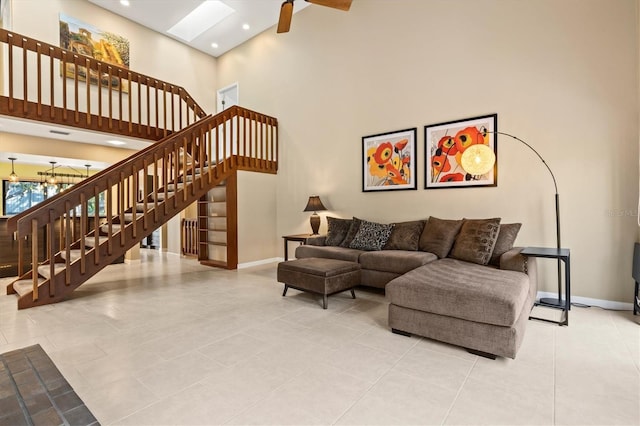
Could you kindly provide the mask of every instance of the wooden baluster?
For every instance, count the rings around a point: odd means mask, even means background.
[[[157,223],[158,221],[158,196],[157,198],[159,181],[158,170],[158,164],[159,160],[156,154],[154,152],[154,161],[153,184],[153,191],[154,197],[153,195],[154,211],[154,222]]]
[[[63,118],[66,123],[68,117],[67,110],[67,60],[66,58],[67,52],[63,50],[62,55],[62,64],[63,74],[62,78],[63,100]]]
[[[107,210],[106,214],[107,216],[107,227],[108,249],[108,253],[110,256],[113,252],[113,213],[112,196],[113,188],[110,180],[108,177],[107,182],[107,190],[106,194]]]
[[[95,198],[94,203],[95,208],[94,211],[94,264],[97,265],[99,264],[100,256],[99,242],[100,228],[100,218],[99,214],[100,206],[100,193],[97,184],[94,188],[94,194]],[[106,209],[105,213],[108,214],[108,209]]]
[[[204,189],[204,177],[205,171],[204,169],[206,165],[205,156],[205,137],[204,128],[200,127],[200,137],[198,145],[198,166],[200,170],[200,189]]]
[[[223,119],[222,126],[223,150],[223,160],[224,164],[223,169],[224,173],[227,173],[228,169],[227,148],[227,116],[223,114],[222,119]]]
[[[33,289],[33,301],[37,301],[39,297],[38,290],[38,274],[37,270],[38,266],[38,223],[36,219],[32,219],[31,224],[31,243],[32,241],[31,254],[32,254],[31,258]]]
[[[108,115],[109,129],[112,130],[113,128],[113,96],[112,67],[108,65],[108,111],[109,117]]]
[[[49,70],[50,92],[50,118],[53,119],[55,118],[55,100],[54,89],[55,85],[54,74],[54,50],[51,45],[49,48],[49,66],[50,64]]]
[[[163,172],[162,179],[164,191],[164,200],[163,202],[165,215],[168,214],[168,172],[167,167],[163,167]],[[177,185],[178,180],[177,177],[178,160],[178,156],[174,154],[173,169],[175,170],[173,182]],[[164,164],[169,164],[169,167],[171,167],[171,159],[166,147],[164,149],[164,153],[163,160]],[[174,193],[174,198],[177,192],[177,187],[176,186]],[[186,187],[186,181],[185,184]]]
[[[92,121],[91,112],[91,98],[90,94],[91,78],[90,60],[87,58],[85,59],[86,77],[86,122],[87,126],[90,126]]]
[[[80,270],[81,274],[85,274],[86,270],[85,247],[85,240],[87,231],[88,213],[88,205],[85,194],[84,192],[80,194],[80,204],[81,208],[80,225],[80,255],[81,253],[80,262]]]
[[[8,33],[8,61],[9,67],[8,65],[9,71],[8,69],[9,77],[9,110],[12,111],[14,110],[14,76],[13,53],[13,35]]]
[[[156,79],[154,82],[155,104],[155,133],[156,139],[159,135],[159,108],[158,87],[158,82]]]
[[[42,63],[41,52],[41,47],[42,47],[41,43],[37,42],[36,44],[37,58],[37,104],[36,108],[37,116],[40,117],[42,116],[42,76],[41,67]]]
[[[163,85],[163,129],[164,127],[163,137],[167,137],[168,132],[167,119],[167,104],[166,97],[167,93],[166,88],[166,83],[163,82],[162,87]]]
[[[209,125],[207,135],[207,150],[208,174],[209,178],[208,179],[208,183],[211,184],[213,180],[213,176],[212,171],[214,160],[213,150],[212,129]]]
[[[132,125],[133,123],[132,98],[131,94],[132,88],[132,74],[133,73],[129,72],[128,73],[127,85],[129,93],[128,100],[128,109],[129,123],[128,130],[130,134],[133,133],[133,129]]]
[[[74,120],[76,124],[79,123],[79,83],[78,60],[78,56],[74,54],[73,58],[74,74]]]
[[[118,69],[118,98],[119,108],[118,125],[118,129],[122,131],[123,119],[123,95],[122,97],[123,90],[122,85],[123,87],[123,83],[120,69]]]
[[[98,62],[97,72],[98,76],[98,127],[102,129],[102,115],[103,117],[102,110],[102,63]]]
[[[248,122],[247,118],[246,113],[243,113],[243,165],[247,165],[248,158],[247,151],[247,126],[248,126],[247,122]]]
[[[216,169],[216,178],[219,178],[219,173],[221,163],[220,160],[220,150],[219,131],[220,133],[219,125],[214,126],[215,132],[215,147]]]
[[[145,231],[148,229],[148,215],[147,200],[149,192],[148,183],[148,163],[145,158],[143,161],[143,172],[144,170],[143,179],[143,199],[141,200],[143,204],[143,227]],[[136,208],[137,211],[137,205]]]
[[[139,75],[137,79],[138,95],[138,118],[137,122],[138,124],[138,134],[142,134],[142,85],[140,80],[140,76]]]
[[[47,251],[50,255],[48,257],[50,261],[50,274],[49,295],[54,298],[55,295],[55,284],[54,280],[55,270],[55,248],[53,242],[55,235],[55,223],[56,219],[54,211],[50,208],[48,222],[46,226],[47,238]],[[67,262],[67,268],[68,266],[68,260]]]
[[[137,238],[137,225],[136,216],[137,212],[136,210],[135,201],[137,201],[137,195],[139,191],[139,187],[138,172],[134,164],[132,167],[132,175],[133,181],[132,196],[129,197],[129,201],[134,200],[134,205],[131,209],[132,215],[132,225],[133,239]]]
[[[182,100],[182,88],[180,88],[178,89],[179,99],[179,130],[183,129],[182,128],[182,117],[183,113],[182,108],[183,103]]]
[[[118,202],[118,208],[120,227],[120,242],[121,246],[124,246],[126,242],[125,239],[125,219],[124,215],[125,209],[125,181],[124,172],[120,172],[119,176],[118,193],[119,197]]]
[[[22,37],[23,66],[23,113],[26,114],[28,109],[28,73],[27,54],[28,52],[26,47],[27,39]]]
[[[249,114],[249,163],[250,167],[255,166],[254,155],[254,138],[253,133],[254,135],[253,128],[254,130],[253,114],[251,111]]]
[[[172,132],[175,132],[175,99],[174,86],[171,86],[171,128]]]
[[[187,139],[186,135],[183,139],[182,155],[183,157],[183,167],[182,174],[185,185],[183,188],[183,201],[187,202],[187,192],[188,160],[188,151]],[[196,181],[195,170],[191,166],[191,186],[193,192],[195,187]],[[177,208],[177,201],[178,200],[174,199],[174,208]],[[190,145],[193,146],[193,144]],[[176,193],[177,196],[177,190]]]
[[[150,91],[149,82],[150,80],[147,76],[146,80],[147,102],[147,136],[149,136],[151,132],[150,131],[151,114],[150,109]]]
[[[70,260],[70,249],[72,241],[71,226],[71,210],[70,202],[66,200],[65,205],[65,246],[66,258]],[[65,284],[70,286],[71,280],[71,267],[65,267]]]

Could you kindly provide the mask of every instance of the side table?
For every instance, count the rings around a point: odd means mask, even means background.
[[[288,243],[292,241],[296,242],[300,242],[301,245],[306,243],[307,239],[313,236],[312,234],[296,234],[294,235],[286,235],[281,237],[284,239],[284,260],[288,262]]]
[[[549,305],[537,302],[533,305],[563,310],[560,321],[555,321],[547,319],[530,316],[529,319],[535,319],[555,323],[561,326],[564,325],[568,326],[568,316],[571,305],[570,296],[570,250],[567,248],[560,248],[526,247],[519,253],[525,256],[543,258],[558,259],[564,263],[565,287],[565,298],[563,306]],[[557,297],[561,298],[560,293]]]

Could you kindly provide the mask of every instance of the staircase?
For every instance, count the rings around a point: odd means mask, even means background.
[[[276,174],[278,158],[278,132],[276,119],[235,105],[216,116],[204,116],[202,111],[183,89],[112,65],[108,65],[20,35],[0,29],[0,43],[9,44],[9,96],[0,96],[0,114],[35,120],[153,139],[159,140],[149,147],[91,177],[67,190],[8,220],[9,231],[15,232],[19,245],[18,279],[7,286],[7,294],[18,294],[18,309],[59,302],[68,297],[70,293],[192,203],[205,198],[208,191],[227,179],[234,180],[239,170]],[[43,76],[41,72],[43,54],[49,59],[53,71],[55,62],[69,62],[101,73],[107,67],[109,76],[126,77],[129,84],[128,108],[123,108],[121,83],[117,93],[112,93],[111,84],[98,90],[98,97],[107,96],[109,100],[119,98],[119,109],[96,107],[97,115],[92,114],[92,88],[82,88],[76,77],[73,86],[73,108],[67,102],[66,78],[62,84],[63,101],[61,107],[52,82],[48,105],[43,99],[41,91]],[[22,90],[15,89],[14,52],[18,47],[22,53]],[[33,76],[28,65],[34,58],[38,64],[36,81],[37,95],[35,101],[30,100],[29,79]],[[46,246],[44,255],[38,253],[39,235],[46,235]],[[60,245],[54,244],[56,223],[61,230]],[[86,103],[79,102],[79,91],[87,92]],[[31,244],[30,259],[24,255],[27,241]],[[98,216],[101,206],[108,213],[105,219]],[[169,94],[176,97],[179,108],[175,108],[173,98],[168,105]],[[166,88],[162,100],[158,96],[158,87]],[[157,97],[150,96],[152,86]],[[149,111],[155,108],[155,120]],[[137,107],[131,103],[138,96]],[[142,93],[147,90],[146,104]]]

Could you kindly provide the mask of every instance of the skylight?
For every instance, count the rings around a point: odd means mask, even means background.
[[[236,11],[219,0],[206,0],[167,31],[169,33],[179,38],[189,42]]]

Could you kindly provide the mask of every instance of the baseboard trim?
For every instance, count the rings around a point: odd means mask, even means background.
[[[629,303],[599,299],[589,298],[577,296],[571,296],[571,302],[574,303],[600,307],[605,309],[618,310],[625,310],[633,311],[633,304]],[[537,299],[544,298],[557,298],[557,293],[549,292],[541,292],[540,290],[537,294]]]
[[[262,260],[243,263],[238,264],[238,269],[242,269],[273,263],[283,261],[283,258],[271,258],[267,259]]]
[[[141,263],[141,259],[124,259],[124,263],[127,264],[137,264]]]

